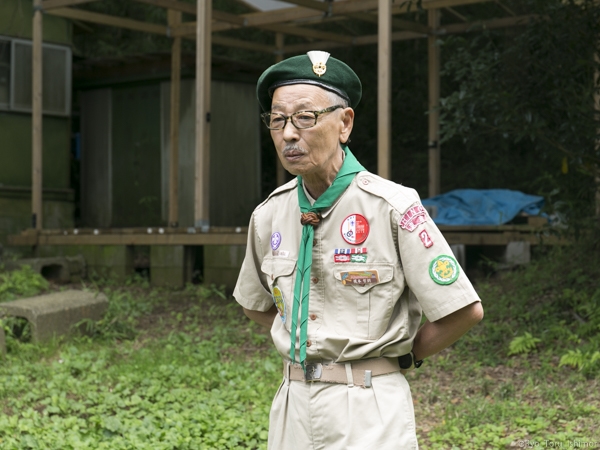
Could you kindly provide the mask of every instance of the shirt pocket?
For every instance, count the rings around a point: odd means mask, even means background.
[[[274,302],[277,307],[279,314],[279,318],[284,324],[286,329],[290,330],[291,319],[290,314],[292,310],[293,298],[293,291],[295,276],[296,261],[288,258],[276,258],[268,257],[263,260],[261,267],[261,271],[266,275],[267,280]]]
[[[343,264],[335,267],[333,273],[335,280],[334,296],[337,312],[335,324],[335,329],[338,334],[345,336],[369,340],[377,340],[383,335],[389,324],[394,304],[394,264],[380,263],[382,264]],[[371,280],[362,284],[354,282],[343,284],[343,280],[348,277],[347,273],[365,274],[365,278],[371,274]],[[373,273],[377,274],[377,280],[372,278]]]

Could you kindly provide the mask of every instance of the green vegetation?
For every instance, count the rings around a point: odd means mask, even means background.
[[[8,355],[0,365],[0,449],[189,449],[266,448],[269,405],[281,378],[279,358],[273,350],[268,333],[247,320],[235,302],[213,287],[194,286],[178,291],[151,288],[139,277],[121,286],[106,281],[82,287],[105,292],[110,298],[110,308],[103,321],[88,324],[91,335],[39,346],[8,336]],[[496,274],[477,282],[477,289],[484,301],[486,316],[483,322],[453,347],[430,359],[419,369],[410,373],[421,449],[500,449],[553,444],[567,449],[570,442],[594,442],[600,440],[600,400],[597,395],[600,370],[600,334],[599,241],[582,244],[538,250],[534,261],[526,267]]]

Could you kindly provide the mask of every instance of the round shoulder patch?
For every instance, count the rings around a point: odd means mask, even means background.
[[[459,275],[460,267],[456,260],[452,257],[447,255],[440,255],[433,260],[430,265],[429,270],[430,275],[433,281],[441,285],[448,285],[454,283],[457,279]]]

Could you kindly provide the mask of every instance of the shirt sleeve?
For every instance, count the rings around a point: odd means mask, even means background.
[[[419,301],[424,313],[430,321],[435,321],[448,315],[470,304],[480,300],[465,272],[456,259],[450,247],[440,231],[421,204],[415,191],[416,201],[407,209],[402,212],[395,211],[394,219],[398,232],[398,247],[406,282],[408,287]]]
[[[237,302],[246,309],[264,312],[270,309],[274,303],[268,285],[266,274],[262,272],[261,267],[263,259],[263,251],[260,239],[256,225],[256,211],[252,215],[248,229],[248,235],[246,252],[234,291],[233,295]]]

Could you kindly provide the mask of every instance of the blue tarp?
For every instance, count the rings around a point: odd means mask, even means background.
[[[421,201],[425,206],[437,206],[437,214],[433,221],[439,225],[501,225],[510,221],[521,212],[531,215],[538,215],[544,204],[544,197],[531,195],[517,191],[501,189],[477,190],[473,189],[459,189]]]

